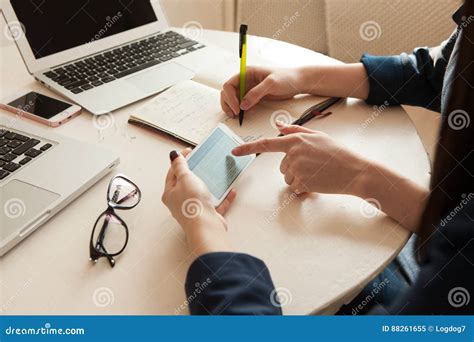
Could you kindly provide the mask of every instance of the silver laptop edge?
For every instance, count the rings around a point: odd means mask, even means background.
[[[120,161],[117,154],[94,145],[52,133],[46,129],[18,120],[12,125],[12,119],[0,113],[0,127],[11,132],[16,132],[52,144],[52,148],[34,159],[6,178],[0,181],[0,203],[2,207],[0,214],[0,257],[32,233],[38,228],[84,192],[118,165]]]

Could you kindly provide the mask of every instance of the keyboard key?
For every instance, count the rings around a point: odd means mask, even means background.
[[[1,180],[7,177],[10,173],[8,171],[4,170],[0,170],[0,180]]]
[[[179,44],[179,48],[182,49],[192,47],[194,45],[199,44],[195,41],[187,41],[189,42],[184,42],[186,43]]]
[[[30,139],[22,145],[15,149],[12,153],[18,155],[20,155],[28,151],[38,144],[41,141],[34,139]]]
[[[4,135],[4,139],[13,140],[15,136],[16,133],[12,132],[8,132]]]
[[[32,149],[31,149],[27,152],[25,154],[26,156],[34,158],[41,154],[42,152],[42,151],[34,149],[33,147]]]
[[[17,170],[21,167],[21,165],[11,162],[3,166],[3,169],[9,171],[9,172],[13,172]]]
[[[2,160],[0,160],[0,167],[1,167],[6,164],[6,162]]]
[[[64,87],[77,81],[79,81],[75,78],[70,77],[68,78],[67,78],[57,82],[59,85],[64,86]]]
[[[1,147],[5,145],[10,141],[5,139],[0,139],[0,147]]]
[[[44,75],[49,78],[57,77],[59,75],[52,71],[48,71],[50,72],[45,72]]]
[[[70,91],[75,94],[81,93],[83,90],[79,88],[74,88],[76,89],[71,89]]]
[[[16,140],[12,140],[14,141],[10,141],[6,146],[14,149],[23,144],[21,143],[23,142]]]
[[[62,68],[59,68],[55,69],[52,71],[59,75],[61,75],[65,73],[66,71],[66,70]]]
[[[44,144],[40,149],[41,151],[45,151],[52,147],[52,144],[48,143]]]
[[[86,90],[92,89],[93,87],[92,85],[88,84],[81,86],[81,89]]]
[[[28,163],[28,162],[32,160],[32,158],[26,157],[24,158],[20,161],[19,160],[19,164],[24,165]]]
[[[4,129],[0,129],[0,137],[2,137],[9,132],[10,131],[8,131]]]
[[[88,84],[88,81],[86,80],[80,80],[78,81],[77,81],[68,85],[66,88],[68,89],[72,89]]]
[[[7,162],[10,162],[17,158],[17,155],[11,154],[6,154],[2,156],[0,156],[0,160],[1,159]]]
[[[102,78],[101,81],[105,83],[111,82],[112,81],[116,79],[115,77],[109,76],[108,77]]]
[[[10,153],[12,149],[7,147],[0,147],[0,155],[4,155]]]
[[[104,83],[101,81],[95,81],[90,83],[92,84],[92,85],[96,87],[101,85]]]
[[[14,138],[15,140],[19,140],[25,142],[29,140],[30,139],[29,137],[16,133],[18,134],[15,134]]]
[[[155,60],[149,62],[130,69],[116,74],[115,77],[118,78],[124,77],[134,73],[148,68],[161,63],[159,60]]]

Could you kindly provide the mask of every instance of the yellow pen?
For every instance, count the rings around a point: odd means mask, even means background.
[[[240,69],[239,92],[239,98],[241,103],[245,95],[246,89],[246,61],[247,39],[247,32],[248,26],[243,23],[240,27],[239,53],[240,59]],[[244,117],[244,110],[240,109],[239,116],[239,123],[241,127]]]

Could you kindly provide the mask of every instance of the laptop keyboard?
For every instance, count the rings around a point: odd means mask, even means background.
[[[155,35],[127,45],[60,67],[44,73],[44,75],[73,93],[77,94],[93,88],[159,64],[204,47],[204,45],[172,31]]]
[[[41,154],[50,149],[53,145],[47,142],[42,142],[36,138],[33,138],[26,135],[0,128],[0,180],[4,179],[15,172],[34,159],[39,157]]]

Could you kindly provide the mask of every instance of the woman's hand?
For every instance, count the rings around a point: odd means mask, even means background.
[[[280,130],[285,136],[271,139],[266,139],[241,145],[232,151],[237,156],[266,152],[286,152],[279,169],[284,175],[286,183],[297,193],[306,192],[315,192],[337,194],[347,194],[360,197],[384,212],[412,232],[416,232],[428,193],[427,189],[380,164],[370,161],[338,144],[325,133],[313,131],[299,126],[289,126],[277,123]]]
[[[170,152],[171,165],[166,178],[165,188],[162,197],[162,201],[167,207],[186,233],[188,239],[188,243],[191,249],[195,254],[200,255],[211,252],[224,251],[229,251],[231,248],[226,234],[227,226],[226,222],[223,216],[230,207],[235,198],[236,194],[232,189],[225,200],[218,208],[214,208],[211,198],[211,194],[205,184],[195,175],[190,171],[185,156],[192,150],[186,149],[180,155],[175,151]]]
[[[302,93],[302,89],[300,89],[300,84],[302,79],[300,70],[295,68],[279,69],[272,69],[260,67],[248,67],[246,74],[246,87],[247,93],[239,105],[239,74],[235,75],[225,83],[221,92],[221,105],[223,110],[228,116],[233,117],[239,114],[240,109],[247,110],[253,107],[263,99],[268,100],[283,100],[292,98],[296,95]]]
[[[293,125],[289,126],[277,122],[278,127],[285,136],[271,139],[266,139],[241,145],[233,150],[233,154],[237,156],[266,152],[282,152],[286,154],[281,163],[280,170],[291,189],[297,193],[306,192],[313,192],[339,194],[355,194],[358,175],[367,168],[368,163],[365,159],[335,142],[331,137],[324,133]]]
[[[225,83],[221,92],[221,106],[224,112],[231,117],[237,116],[241,109],[246,110],[250,109],[262,100],[283,100],[290,99],[299,94],[311,94],[321,96],[352,97],[367,99],[369,91],[369,85],[367,73],[362,63],[342,64],[331,65],[313,65],[294,68],[271,69],[260,67],[247,67],[246,84],[247,92],[241,103],[239,103],[239,74],[235,75]]]

